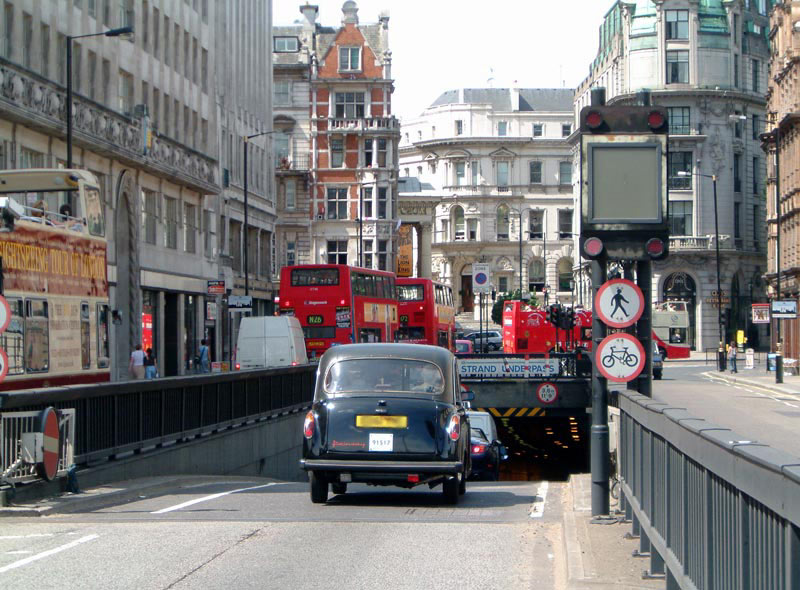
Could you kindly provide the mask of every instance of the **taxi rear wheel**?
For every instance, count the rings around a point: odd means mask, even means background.
[[[458,500],[460,483],[457,477],[446,478],[443,484],[443,493],[445,504],[457,504]]]
[[[328,496],[328,482],[312,471],[309,476],[310,482],[310,494],[312,503],[326,503]]]
[[[464,495],[466,492],[466,479],[467,481],[466,475],[461,474],[463,475],[462,476],[459,482],[458,491],[459,495]]]

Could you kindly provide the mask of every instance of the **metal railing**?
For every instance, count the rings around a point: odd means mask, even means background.
[[[667,589],[716,590],[792,590],[800,587],[800,459],[749,440],[732,431],[691,416],[685,411],[637,394],[620,391],[618,401],[621,414],[619,450],[620,475],[626,516],[633,523],[633,535],[640,538],[639,556],[650,556],[650,576],[665,576]]]
[[[314,389],[316,364],[297,367],[122,382],[76,387],[53,388],[34,391],[0,393],[0,416],[5,416],[10,410],[37,412],[50,405],[58,409],[73,409],[75,413],[75,438],[74,463],[78,465],[96,462],[186,439],[202,434],[211,433],[299,410],[311,404]],[[0,460],[0,473],[15,461],[4,449]]]

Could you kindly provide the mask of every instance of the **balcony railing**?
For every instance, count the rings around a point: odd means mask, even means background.
[[[309,171],[310,157],[307,155],[291,155],[289,156],[283,156],[278,158],[276,165],[276,169],[279,171]]]
[[[399,130],[399,121],[394,117],[365,117],[363,118],[329,118],[329,129],[334,130],[376,131],[395,130]]]
[[[711,250],[715,249],[714,236],[680,236],[678,237],[670,237],[669,242],[669,247],[670,251],[705,250]],[[731,248],[732,244],[731,236],[727,235],[720,235],[719,240],[720,248]]]

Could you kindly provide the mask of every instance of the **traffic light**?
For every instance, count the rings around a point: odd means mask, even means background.
[[[574,309],[570,308],[561,310],[559,321],[559,327],[564,330],[571,330],[575,325],[575,313]]]
[[[659,106],[593,105],[582,108],[580,115],[581,149],[581,220],[580,251],[585,258],[594,259],[606,257],[610,260],[661,260],[668,254],[669,227],[667,178],[668,174],[667,149],[668,127],[667,109]]]
[[[556,304],[549,305],[547,318],[550,323],[557,327],[560,325],[561,309],[560,305]]]

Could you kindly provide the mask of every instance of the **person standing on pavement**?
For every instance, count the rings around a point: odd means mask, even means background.
[[[200,370],[202,373],[206,373],[210,372],[210,367],[209,348],[205,339],[202,339],[201,342],[199,358],[200,362]]]
[[[131,354],[129,365],[129,372],[132,379],[143,379],[145,375],[145,371],[144,364],[145,354],[142,349],[142,344],[137,343],[134,350]]]
[[[148,348],[146,351],[146,355],[144,360],[145,374],[145,379],[152,379],[156,377],[157,372],[156,367],[156,363],[152,348]]]
[[[729,345],[729,350],[728,355],[731,373],[737,373],[737,363],[736,365],[737,357],[737,349],[735,341]]]

